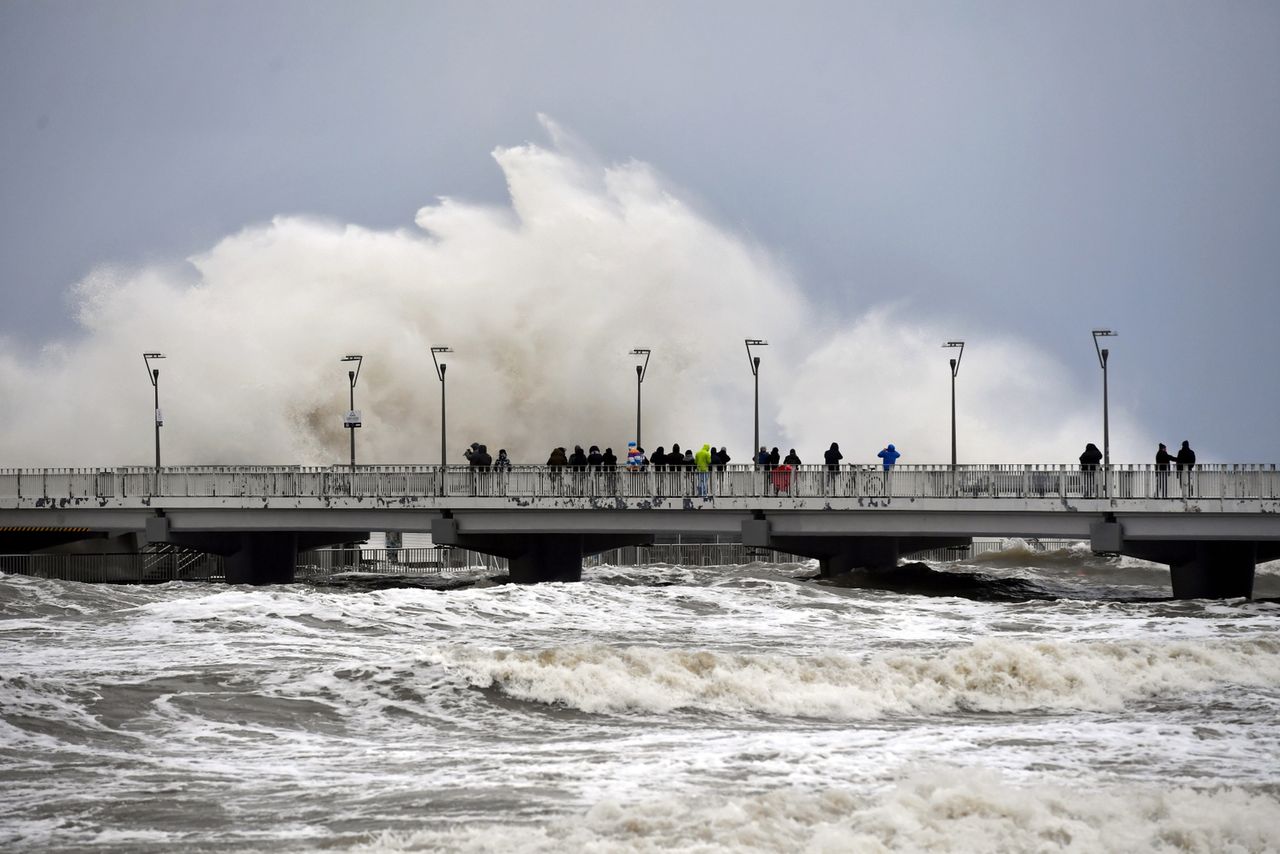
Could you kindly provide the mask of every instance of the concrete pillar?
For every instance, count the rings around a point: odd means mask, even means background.
[[[227,583],[259,585],[293,583],[298,549],[296,534],[289,532],[280,533],[274,532],[243,532],[226,536],[238,539],[238,547],[223,552]]]
[[[825,555],[818,555],[821,577],[827,577],[847,573],[857,568],[876,569],[890,569],[896,567],[900,556],[898,539],[893,537],[866,537],[862,538],[837,538],[830,544],[836,549]]]
[[[1209,598],[1252,598],[1254,576],[1257,557],[1257,545],[1252,542],[1215,541],[1195,543],[1193,557],[1171,564],[1171,579],[1174,599]]]
[[[509,579],[514,583],[573,582],[582,580],[582,557],[621,547],[653,543],[653,534],[583,534],[561,533],[471,534],[459,530],[458,519],[446,517],[432,520],[432,539],[436,543],[508,558]]]
[[[581,582],[582,570],[583,546],[581,535],[561,535],[546,535],[528,538],[525,548],[518,554],[508,557],[509,576],[512,583],[527,584],[545,582]]]

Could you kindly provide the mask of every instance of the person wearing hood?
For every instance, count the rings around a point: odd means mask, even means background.
[[[1168,481],[1170,465],[1175,459],[1168,451],[1165,444],[1160,443],[1155,458],[1156,483],[1155,488],[1155,498],[1168,498]]]
[[[546,464],[549,469],[550,479],[551,484],[554,491],[559,492],[562,484],[562,469],[568,466],[569,462],[564,447],[557,447],[552,451]]]
[[[760,446],[756,456],[756,462],[759,467],[763,468],[767,468],[769,464],[769,452],[765,446]]]
[[[618,460],[611,447],[607,447],[601,456],[601,467],[605,473],[606,483],[609,493],[616,493],[616,483]]]
[[[709,492],[709,475],[711,463],[711,449],[709,443],[705,443],[694,457],[697,482],[697,495],[705,497]]]
[[[586,458],[586,463],[589,467],[596,468],[600,467],[603,463],[603,456],[599,450],[598,446],[592,445]]]
[[[892,470],[898,459],[901,455],[896,449],[893,443],[889,443],[885,448],[878,453],[878,457],[883,461],[884,496],[888,496],[892,494],[892,488],[891,484]]]
[[[493,468],[495,475],[497,494],[501,495],[505,495],[508,481],[512,467],[512,463],[505,449],[500,449],[497,459],[493,462]]]
[[[719,467],[722,471],[726,467],[731,460],[730,456],[727,452],[726,446],[721,446],[719,450]]]
[[[771,469],[775,468],[781,463],[781,455],[778,447],[774,446],[769,454],[768,462]]]
[[[663,446],[658,446],[653,453],[653,454],[648,457],[651,466],[656,469],[659,469],[665,465],[666,459],[665,451]]]
[[[798,456],[795,449],[791,448],[789,452],[783,460],[784,465],[797,466],[802,465],[801,459]]]
[[[832,442],[829,449],[824,452],[824,462],[826,466],[828,492],[833,491],[839,471],[840,461],[844,458],[836,442]]]
[[[1103,454],[1094,443],[1087,443],[1085,450],[1080,455],[1079,460],[1083,476],[1083,485],[1082,489],[1084,497],[1094,497],[1096,493],[1096,473],[1103,458]]]
[[[1184,440],[1176,456],[1176,466],[1184,497],[1190,497],[1193,493],[1193,476],[1192,471],[1196,464],[1196,453],[1190,448],[1188,440]]]

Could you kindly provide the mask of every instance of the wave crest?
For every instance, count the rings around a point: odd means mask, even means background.
[[[588,713],[667,712],[678,709],[844,720],[963,711],[992,712],[1118,710],[1128,703],[1224,684],[1280,685],[1280,642],[1258,641],[1179,643],[1030,643],[992,640],[934,655],[886,654],[861,658],[837,653],[804,657],[594,645],[526,651],[453,648],[436,653],[433,660],[455,671],[474,687],[495,688],[516,699],[574,708]]]

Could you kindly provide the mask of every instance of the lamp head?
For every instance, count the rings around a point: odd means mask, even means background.
[[[961,340],[946,341],[942,346],[944,349],[949,348],[958,348],[960,352],[956,358],[949,360],[952,373],[953,379],[957,376],[960,363],[962,359],[965,342]]]
[[[455,352],[450,347],[444,346],[432,346],[430,350],[437,374],[439,380],[443,383],[445,374],[446,365],[437,358],[438,354],[449,353]]]
[[[358,354],[348,354],[341,358],[340,362],[356,362],[356,370],[348,372],[351,385],[353,389],[358,381],[358,376],[362,363],[362,355]]]
[[[652,350],[645,348],[634,348],[629,354],[636,357],[637,364],[636,369],[638,377],[638,381],[642,382],[647,371],[647,367]],[[643,356],[643,362],[639,361],[641,356]]]
[[[157,384],[159,369],[150,367],[150,360],[163,359],[166,357],[161,353],[155,352],[143,352],[143,357],[149,379],[153,385]]]
[[[1109,354],[1109,350],[1100,347],[1098,338],[1107,337],[1114,337],[1117,333],[1109,329],[1094,329],[1091,333],[1094,341],[1100,365],[1105,371],[1107,359]]]
[[[752,354],[751,348],[754,346],[767,346],[768,342],[762,339],[748,338],[744,339],[753,375],[757,374],[760,361],[759,357]]]

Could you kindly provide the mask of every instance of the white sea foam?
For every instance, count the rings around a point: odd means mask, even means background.
[[[583,813],[516,830],[509,825],[468,826],[451,830],[385,833],[353,848],[358,851],[548,852],[552,851],[635,852],[822,852],[957,851],[1176,852],[1275,851],[1275,828],[1280,826],[1280,804],[1274,796],[1239,787],[1161,788],[1148,785],[1105,786],[1082,789],[1050,784],[1018,784],[979,768],[936,768],[914,772],[888,789],[869,794],[846,789],[815,791],[785,789],[748,797],[663,798],[639,802],[603,801]]]
[[[1271,641],[1076,643],[988,640],[959,648],[927,654],[879,654],[863,658],[840,654],[803,657],[593,645],[525,651],[484,649],[464,646],[441,648],[431,659],[459,672],[474,686],[497,688],[520,700],[562,705],[592,713],[688,709],[847,720],[868,719],[888,715],[940,714],[961,711],[1005,712],[1091,710],[1120,710],[1128,703],[1229,684],[1280,685],[1280,643]]]

